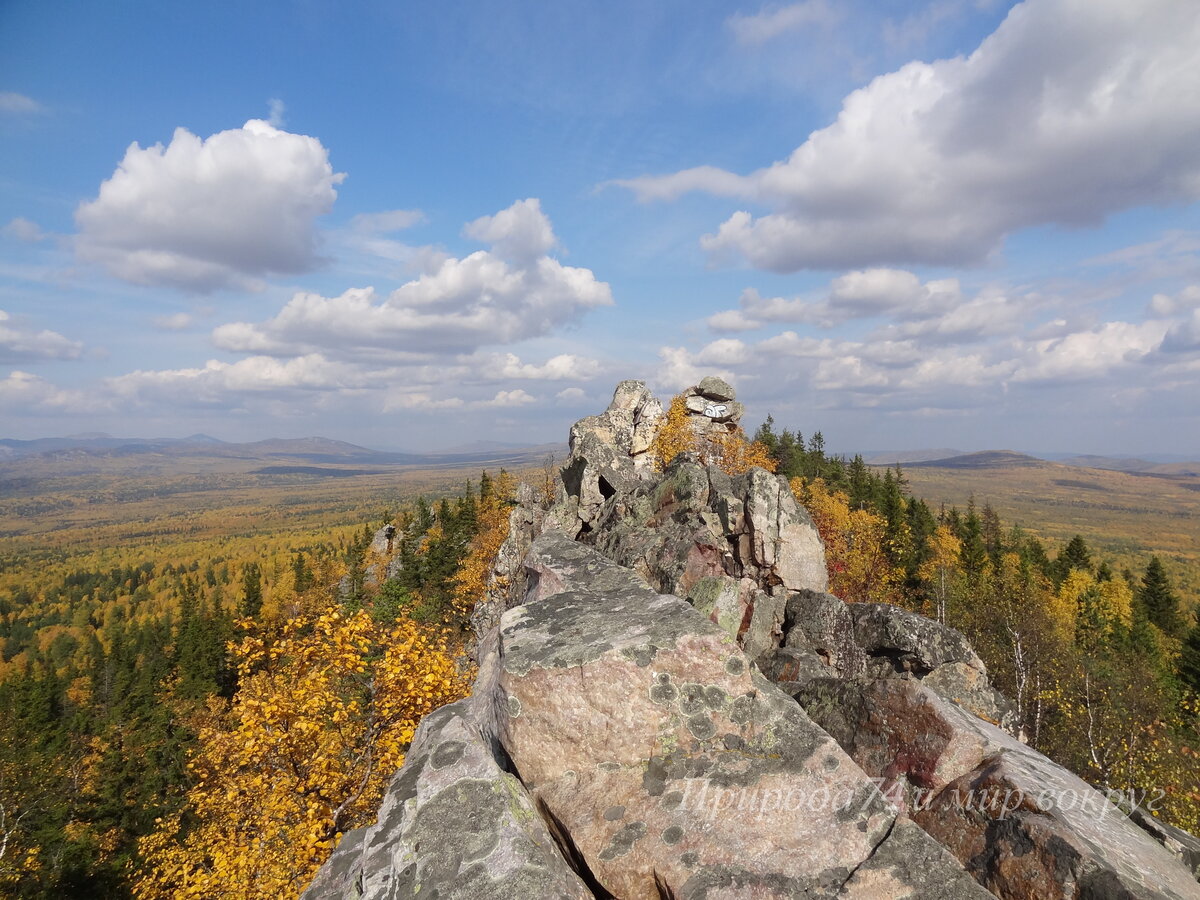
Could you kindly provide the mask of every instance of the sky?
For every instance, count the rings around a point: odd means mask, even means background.
[[[228,441],[321,435],[380,449],[432,450],[484,440],[526,444],[564,440],[571,421],[605,408],[619,379],[643,378],[663,399],[713,373],[735,384],[751,429],[766,416],[847,452],[938,447],[1200,457],[1200,3],[1183,0],[807,0],[773,3],[703,0],[442,0],[438,3],[301,0],[76,3],[0,2],[0,438],[92,433],[176,437],[202,432]]]

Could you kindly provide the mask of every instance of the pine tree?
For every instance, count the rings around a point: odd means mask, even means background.
[[[1137,595],[1137,599],[1147,619],[1168,635],[1177,636],[1181,629],[1181,623],[1178,606],[1179,600],[1171,588],[1169,581],[1158,556],[1153,556],[1148,565]]]

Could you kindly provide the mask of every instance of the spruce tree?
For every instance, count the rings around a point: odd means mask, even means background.
[[[249,618],[255,618],[260,614],[263,600],[261,581],[261,571],[257,563],[248,563],[243,570],[243,597],[241,607],[242,615]]]
[[[1145,613],[1147,619],[1168,635],[1177,636],[1181,629],[1181,621],[1178,607],[1179,601],[1172,589],[1159,557],[1153,556],[1148,565],[1137,594],[1137,599]]]
[[[1093,568],[1090,551],[1081,535],[1075,535],[1063,550],[1057,555],[1055,562],[1055,575],[1057,583],[1061,584],[1071,571],[1079,570],[1091,573]]]

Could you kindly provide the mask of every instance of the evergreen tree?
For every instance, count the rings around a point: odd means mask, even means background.
[[[1137,595],[1137,600],[1147,619],[1168,635],[1177,636],[1181,629],[1181,621],[1178,607],[1179,603],[1178,598],[1172,589],[1159,557],[1154,555],[1150,560]]]
[[[244,567],[242,584],[243,596],[241,606],[241,613],[244,617],[257,618],[261,611],[263,598],[260,566],[256,563],[249,563]]]
[[[1060,584],[1072,570],[1079,570],[1089,573],[1093,572],[1093,567],[1090,551],[1081,535],[1075,535],[1062,551],[1057,556],[1055,562],[1055,572],[1056,582]]]
[[[967,516],[962,520],[957,536],[962,543],[960,557],[962,568],[969,578],[976,579],[982,574],[988,558],[982,532],[982,524],[974,504],[974,497],[969,500]]]

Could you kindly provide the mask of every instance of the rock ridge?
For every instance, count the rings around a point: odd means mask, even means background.
[[[844,603],[828,592],[823,545],[810,517],[782,479],[758,468],[734,478],[683,453],[658,472],[651,450],[664,420],[663,406],[640,381],[619,383],[607,411],[576,423],[554,502],[544,509],[527,489],[519,495],[489,593],[474,613],[479,671],[473,695],[427,715],[384,799],[377,823],[345,835],[304,896],[313,900],[332,898],[768,898],[975,900],[983,898],[1200,898],[1193,869],[1200,847],[1193,837],[1150,820],[1143,829],[1084,782],[1015,739],[1008,704],[989,682],[986,667],[961,633],[894,606]],[[683,394],[697,433],[728,432],[744,412],[730,384],[710,376]]]

